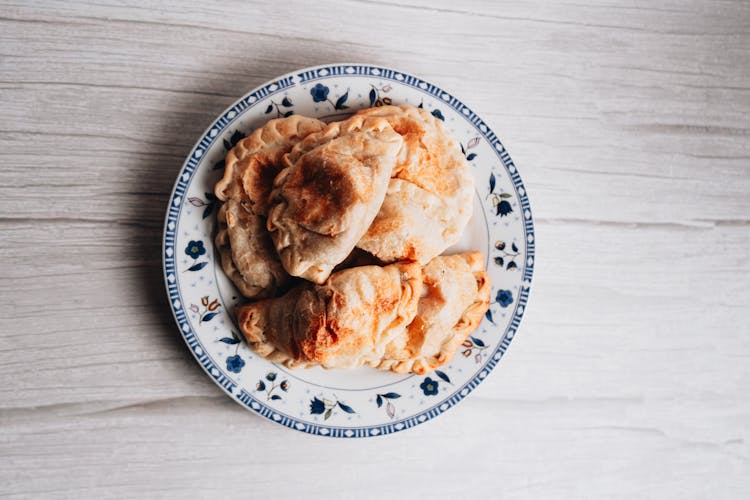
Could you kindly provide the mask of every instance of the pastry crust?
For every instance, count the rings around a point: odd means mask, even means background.
[[[382,359],[371,365],[377,368],[402,373],[410,372],[420,374],[427,373],[450,361],[459,347],[478,326],[489,307],[491,284],[484,267],[482,253],[474,251],[455,255],[435,257],[423,268],[423,287],[417,314],[412,323],[389,343]]]
[[[223,178],[218,181],[215,187],[215,194],[219,200],[224,201],[234,197],[240,197],[242,201],[248,202],[254,213],[265,215],[267,210],[267,201],[274,179],[282,167],[282,157],[291,150],[293,146],[312,133],[322,130],[326,125],[319,120],[296,115],[285,118],[272,119],[245,138],[241,140],[227,153]]]
[[[281,264],[266,228],[265,210],[274,178],[281,168],[283,156],[305,137],[311,133],[322,130],[324,123],[314,119],[298,116],[271,120],[235,145],[227,154],[224,176],[215,186],[215,194],[223,203],[217,214],[217,231],[215,242],[224,271],[246,298],[263,298],[272,296],[290,281],[290,277]]]
[[[320,365],[326,368],[351,368],[375,363],[384,356],[387,344],[396,336],[402,333],[415,317],[422,287],[421,267],[415,263],[396,263],[385,267],[365,266],[347,269],[333,274],[324,285],[300,284],[283,296],[240,306],[237,311],[239,326],[251,347],[260,355],[291,368]]]
[[[324,285],[300,284],[281,297],[243,305],[238,308],[238,323],[250,346],[260,355],[291,368],[320,365],[326,368],[352,368],[364,365],[395,372],[425,374],[450,361],[461,344],[478,326],[489,306],[491,285],[483,266],[483,258],[480,252],[469,252],[462,254],[436,257],[422,269],[417,263],[402,262],[383,267],[365,266],[347,269],[333,274]]]
[[[264,298],[272,296],[280,289],[287,285],[291,278],[281,265],[270,237],[265,228],[265,218],[245,209],[243,203],[234,198],[230,198],[221,207],[217,216],[218,228],[215,243],[225,273],[237,287],[242,295],[249,298]]]
[[[381,212],[357,245],[385,262],[391,262],[404,259],[414,259],[424,264],[458,241],[472,214],[473,204],[474,179],[469,165],[456,142],[443,123],[426,110],[409,105],[373,107],[359,112],[354,116],[381,117],[387,120],[404,141]]]
[[[323,131],[312,134],[298,144],[284,158],[285,167],[276,178],[270,198],[267,226],[283,265],[289,274],[301,277],[319,284],[326,280],[336,265],[346,258],[367,230],[381,207],[396,158],[403,141],[385,119],[355,116],[348,120],[329,124]]]

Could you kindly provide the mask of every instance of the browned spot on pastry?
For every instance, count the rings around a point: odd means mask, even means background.
[[[360,186],[344,171],[327,163],[324,159],[306,156],[301,161],[300,167],[287,179],[286,188],[290,196],[296,197],[297,201],[294,215],[301,224],[308,225],[328,219],[332,219],[346,207],[362,199],[363,195],[359,191]],[[334,234],[333,227],[329,227],[325,234]]]

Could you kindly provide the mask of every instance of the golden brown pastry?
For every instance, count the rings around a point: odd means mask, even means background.
[[[238,323],[249,344],[260,355],[291,368],[320,365],[326,368],[353,368],[366,364],[380,369],[403,373],[425,374],[450,361],[461,344],[478,326],[489,306],[491,286],[483,265],[481,252],[468,252],[462,254],[436,257],[422,269],[417,263],[396,263],[384,267],[365,266],[348,269],[334,273],[324,285],[300,284],[281,297],[243,305],[238,308]]]
[[[470,167],[459,147],[443,123],[426,110],[409,105],[376,107],[359,111],[355,116],[381,117],[387,120],[398,134],[403,137],[404,144],[393,172],[387,194],[380,212],[357,246],[371,253],[383,261],[390,262],[405,259],[414,259],[424,264],[458,241],[472,213],[474,182]]]
[[[386,347],[393,337],[400,334],[415,316],[422,286],[421,267],[416,263],[396,263],[385,267],[365,266],[348,269],[332,274],[324,285],[301,284],[280,297],[243,305],[238,308],[238,323],[250,346],[259,354],[274,362],[282,363],[291,368],[318,365],[328,368],[351,368],[375,363],[383,357]]]
[[[270,237],[265,227],[265,218],[248,211],[238,199],[230,198],[221,207],[217,216],[218,228],[215,243],[221,259],[222,267],[227,275],[237,287],[242,295],[249,298],[261,298],[271,296],[278,290],[288,284],[291,278],[281,265]]]
[[[377,368],[402,373],[410,372],[420,374],[429,372],[451,360],[460,345],[477,328],[489,306],[491,284],[484,268],[483,258],[481,252],[468,252],[462,254],[435,257],[423,269],[423,287],[416,317],[406,329],[401,331],[388,345],[382,359],[370,365]]]
[[[298,144],[284,158],[285,167],[274,180],[274,188],[270,197],[267,226],[283,265],[288,273],[320,284],[326,280],[334,268],[348,256],[374,219],[383,202],[392,170],[403,141],[385,119],[355,116],[347,120],[329,124],[323,131],[312,134]]]
[[[218,199],[224,202],[217,214],[218,229],[215,241],[224,271],[246,298],[259,298],[271,296],[281,287],[288,283],[290,277],[281,264],[266,229],[266,207],[273,180],[281,167],[283,155],[310,133],[322,130],[324,123],[317,120],[296,116],[271,120],[238,143],[227,155],[224,176],[215,186],[215,193]]]
[[[285,118],[272,119],[245,138],[241,140],[227,153],[225,171],[222,179],[218,181],[215,187],[215,194],[220,201],[239,196],[243,202],[247,202],[255,214],[266,215],[267,199],[272,187],[274,179],[282,167],[282,157],[291,150],[293,146],[312,133],[323,129],[326,125],[319,120],[296,115]]]

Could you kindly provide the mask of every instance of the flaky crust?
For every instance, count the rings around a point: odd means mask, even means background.
[[[401,181],[392,183],[383,205],[382,211],[357,245],[385,262],[391,262],[403,259],[414,259],[424,264],[458,241],[472,214],[474,182],[470,167],[456,142],[443,123],[426,110],[409,105],[376,107],[359,111],[355,116],[380,117],[386,119],[398,134],[403,137],[404,144],[393,172],[392,177]],[[437,225],[436,218],[442,221]]]
[[[355,116],[348,120],[331,123],[323,131],[312,134],[295,146],[284,159],[285,167],[276,178],[270,198],[267,226],[282,263],[289,274],[301,277],[319,284],[326,280],[336,265],[347,257],[375,218],[383,202],[396,157],[403,142],[385,119]]]
[[[219,200],[225,201],[233,197],[238,197],[247,202],[255,213],[265,216],[267,209],[267,199],[272,187],[274,179],[282,167],[282,157],[291,150],[293,146],[312,133],[321,131],[326,125],[319,120],[296,115],[288,117],[270,120],[247,137],[241,140],[227,153],[224,174],[215,187],[215,194]]]
[[[291,368],[319,365],[325,368],[351,368],[374,363],[383,357],[387,345],[411,323],[416,314],[422,287],[421,267],[415,263],[396,263],[385,267],[365,266],[347,269],[333,274],[325,284],[316,286],[307,283],[297,286],[281,297],[243,305],[238,308],[238,323],[250,346],[260,355]]]
[[[419,302],[417,315],[409,326],[390,342],[382,359],[371,365],[377,368],[402,373],[427,373],[450,361],[461,344],[479,325],[489,306],[491,285],[484,266],[481,252],[469,252],[461,254],[435,257],[423,268],[423,292]]]
[[[358,243],[358,247],[366,250],[385,262],[404,260],[413,260],[422,263],[443,252],[448,241],[457,241],[460,237],[457,226],[453,222],[456,216],[455,209],[441,198],[412,183],[393,177],[389,182],[389,186],[383,204],[366,234]]]
[[[287,285],[291,278],[281,265],[270,237],[265,228],[265,218],[246,210],[241,202],[234,198],[231,198],[221,206],[217,215],[218,229],[215,242],[224,271],[239,290],[242,295],[249,298],[264,298],[272,296],[281,288]]]
[[[265,298],[273,295],[290,281],[290,277],[282,266],[266,228],[266,213],[268,197],[275,177],[282,165],[282,157],[307,135],[322,130],[324,123],[314,119],[298,116],[271,120],[235,145],[227,154],[224,176],[215,186],[215,194],[223,203],[217,214],[217,231],[215,242],[224,271],[246,298]]]
[[[238,308],[239,326],[251,347],[260,355],[291,368],[320,365],[326,368],[352,368],[364,365],[400,373],[427,373],[450,361],[461,344],[478,326],[489,306],[491,284],[483,266],[483,257],[479,251],[435,258],[422,269],[417,263],[397,263],[383,267],[365,266],[347,269],[333,274],[324,285],[300,284],[281,297],[243,305]]]

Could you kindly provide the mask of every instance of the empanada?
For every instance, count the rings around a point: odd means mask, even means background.
[[[394,336],[401,334],[415,316],[422,288],[422,273],[418,263],[396,263],[385,267],[365,266],[347,269],[332,274],[324,285],[300,284],[281,297],[243,305],[237,309],[239,326],[251,347],[259,354],[274,362],[282,363],[291,368],[318,365],[328,368],[351,368],[375,363],[383,357],[386,347]]]
[[[355,116],[347,120],[329,124],[323,131],[312,134],[298,144],[284,158],[285,167],[274,180],[274,188],[270,197],[267,226],[283,265],[289,274],[321,284],[328,278],[334,267],[346,258],[367,230],[381,207],[396,159],[403,141],[385,119]]]
[[[241,140],[227,153],[223,178],[215,185],[215,194],[219,200],[224,201],[233,197],[240,197],[242,201],[248,202],[254,213],[265,215],[267,207],[267,199],[272,187],[274,179],[282,167],[282,157],[290,151],[293,146],[312,133],[323,129],[326,125],[319,120],[296,115],[285,118],[272,119],[245,138]]]
[[[489,306],[491,285],[485,269],[482,254],[478,251],[454,255],[435,257],[423,269],[423,287],[416,317],[406,329],[401,331],[388,345],[382,359],[370,365],[377,368],[402,373],[410,372],[420,374],[429,372],[451,360],[458,348],[478,326]]]
[[[227,155],[224,176],[215,186],[215,193],[218,199],[225,202],[218,211],[216,245],[224,271],[246,298],[258,298],[271,296],[291,279],[281,264],[266,229],[265,213],[269,194],[275,177],[281,167],[283,155],[289,152],[295,144],[311,133],[322,130],[325,124],[317,120],[296,115],[286,118],[271,120],[235,145]]]
[[[288,284],[291,278],[281,265],[270,237],[265,227],[265,218],[254,214],[246,209],[242,202],[235,198],[230,198],[221,207],[217,216],[218,228],[215,243],[221,259],[222,267],[227,275],[237,287],[242,295],[249,298],[261,298],[271,296],[281,288]]]
[[[408,105],[375,107],[359,111],[355,116],[381,117],[387,120],[404,141],[382,209],[357,246],[373,254],[384,262],[391,262],[404,259],[414,259],[424,264],[458,241],[472,214],[474,181],[470,166],[444,124],[427,110]]]

